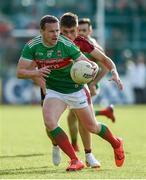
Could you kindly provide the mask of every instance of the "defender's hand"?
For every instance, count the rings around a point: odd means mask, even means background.
[[[124,87],[122,81],[121,81],[117,71],[112,71],[111,74],[112,72],[112,77],[108,80],[111,81],[115,81],[117,85],[120,90],[123,90]]]

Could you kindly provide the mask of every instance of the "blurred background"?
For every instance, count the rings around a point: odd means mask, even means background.
[[[40,95],[39,88],[34,86],[30,80],[18,80],[15,75],[16,69],[16,65],[18,62],[24,44],[30,39],[39,34],[39,24],[40,18],[44,15],[49,14],[57,16],[58,18],[64,13],[69,11],[77,14],[79,18],[85,17],[90,18],[93,26],[93,37],[95,37],[99,43],[105,50],[106,54],[114,61],[120,74],[125,86],[125,90],[121,93],[114,84],[106,80],[109,78],[107,76],[101,83],[101,94],[95,99],[95,103],[107,104],[111,103],[116,104],[146,104],[146,0],[10,0],[1,0],[0,5],[0,104],[36,104],[40,103]]]

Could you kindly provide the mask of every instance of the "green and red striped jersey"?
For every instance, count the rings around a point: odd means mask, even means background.
[[[78,47],[74,45],[75,44],[61,34],[56,45],[52,47],[47,46],[43,43],[42,36],[38,36],[34,38],[25,45],[22,52],[21,57],[22,59],[36,62],[39,69],[40,68],[46,66],[50,66],[48,67],[52,70],[51,72],[46,79],[46,88],[48,89],[52,89],[59,92],[64,93],[70,93],[75,92],[83,88],[83,86],[81,85],[76,84],[71,78],[70,74],[70,70],[74,60],[76,60],[81,54],[81,53]]]

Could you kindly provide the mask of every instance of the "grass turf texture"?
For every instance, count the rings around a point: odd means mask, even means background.
[[[124,166],[121,168],[117,168],[114,163],[113,152],[111,146],[99,137],[93,136],[93,150],[94,154],[101,163],[102,166],[100,170],[86,168],[81,171],[75,172],[66,172],[65,169],[67,167],[69,159],[62,152],[62,163],[57,167],[53,166],[51,158],[52,151],[51,144],[46,135],[41,112],[41,107],[37,106],[0,106],[0,176],[1,179],[38,179],[124,179],[142,179],[146,178],[146,106],[116,106],[115,111],[117,122],[114,124],[104,117],[98,117],[98,119],[108,125],[116,135],[123,137],[126,156],[126,160]],[[67,112],[65,112],[62,117],[60,123],[67,133],[68,131],[66,119]],[[84,161],[84,153],[82,144],[79,137],[80,151],[77,156]]]

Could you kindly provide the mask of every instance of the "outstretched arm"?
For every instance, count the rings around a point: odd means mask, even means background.
[[[121,81],[115,65],[113,61],[101,51],[99,49],[95,48],[90,54],[95,58],[98,63],[98,61],[100,62],[111,72],[112,76],[110,80],[111,80],[115,81],[120,90],[123,90],[123,85]]]

